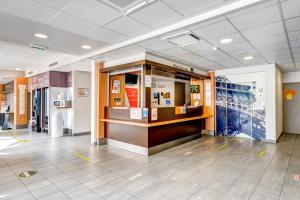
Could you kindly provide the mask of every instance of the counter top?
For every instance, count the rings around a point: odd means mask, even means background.
[[[208,118],[214,116],[212,115],[205,114],[200,116],[194,117],[185,118],[179,119],[166,121],[160,122],[147,123],[137,122],[128,121],[124,120],[106,119],[102,119],[99,121],[111,123],[115,123],[127,125],[139,126],[146,127],[152,127],[165,125],[170,124],[183,122],[195,120]]]

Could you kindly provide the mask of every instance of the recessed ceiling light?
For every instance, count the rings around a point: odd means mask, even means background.
[[[245,55],[244,60],[251,60],[255,57],[251,56],[246,56]]]
[[[47,35],[39,33],[33,35],[38,38],[46,39],[49,37]]]
[[[91,49],[92,47],[88,45],[82,45],[81,48],[86,49]]]
[[[126,16],[139,9],[147,5],[147,1],[145,0],[141,2],[136,5],[132,6],[134,7],[129,8],[126,10],[125,11],[124,15]]]
[[[217,49],[218,51],[218,47],[214,47],[216,46],[212,47],[212,50],[216,51]]]
[[[232,42],[234,40],[230,38],[226,38],[219,41],[223,44],[227,44]]]
[[[22,68],[17,68],[14,70],[20,71],[21,69]]]

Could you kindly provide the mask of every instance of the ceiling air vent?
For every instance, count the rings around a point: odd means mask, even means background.
[[[33,71],[30,71],[27,73],[28,75],[33,74]]]
[[[200,37],[199,37],[195,34],[191,32],[185,31],[185,32],[173,34],[174,35],[169,35],[165,37],[161,38],[161,40],[167,40],[171,43],[175,44],[175,45],[183,47],[184,46],[188,46],[194,44],[196,44],[200,42]]]
[[[48,47],[36,44],[30,44],[30,47],[34,49],[45,51],[47,48]]]
[[[58,64],[58,62],[54,62],[50,64],[49,63],[49,67],[52,67]]]

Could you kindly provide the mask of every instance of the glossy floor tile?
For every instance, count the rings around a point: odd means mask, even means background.
[[[202,138],[165,151],[150,157],[146,157],[111,147],[91,145],[89,136],[66,137],[60,138],[51,138],[46,135],[23,130],[0,133],[0,199],[13,199],[28,200],[35,199],[52,200],[75,199],[82,200],[86,199],[113,200],[202,200],[290,200],[300,200],[300,135],[283,135],[278,144],[272,144],[261,142],[256,142],[246,139],[237,139],[205,136]],[[25,178],[18,177],[19,173],[30,170],[37,171],[35,175]]]

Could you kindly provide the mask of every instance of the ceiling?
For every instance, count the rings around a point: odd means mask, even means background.
[[[21,68],[25,70],[33,70],[43,67],[55,62],[60,63],[79,60],[85,58],[92,53],[121,43],[181,21],[238,1],[236,0],[158,0],[125,16],[124,12],[129,8],[143,0],[17,0],[16,0],[0,0],[0,69],[8,69]],[[171,33],[179,33],[183,31],[188,31],[192,32],[201,38],[200,43],[182,47],[177,46],[167,40],[161,40],[165,35],[153,37],[139,41],[122,48],[116,48],[96,56],[102,60],[111,60],[122,56],[126,56],[146,50],[155,54],[189,64],[202,69],[212,70],[272,63],[278,63],[282,71],[293,71],[300,70],[300,0],[268,0],[261,3],[219,16],[191,26],[181,27]],[[28,44],[37,44],[48,47],[46,51],[31,49]],[[35,32],[46,34],[50,37],[46,40],[34,37]],[[76,69],[75,65],[88,67],[89,61],[66,66],[64,70],[71,66]],[[229,38],[233,40],[230,44],[221,44],[220,39]],[[82,49],[80,45],[89,45],[93,47],[89,50]],[[254,56],[253,60],[244,60],[244,56]],[[214,45],[218,50],[211,50]]]

